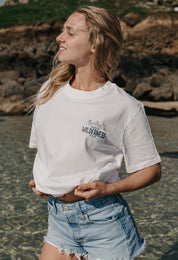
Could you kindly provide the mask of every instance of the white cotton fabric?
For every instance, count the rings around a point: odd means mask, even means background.
[[[124,157],[127,172],[131,173],[160,162],[160,158],[155,146],[150,129],[147,118],[145,114],[143,104],[132,97],[114,83],[107,81],[105,85],[93,91],[83,91],[72,88],[68,83],[59,89],[48,102],[42,105],[38,105],[34,112],[29,148],[37,148],[37,151],[34,163],[33,172],[37,190],[55,196],[61,196],[69,192],[79,184],[91,182],[95,180],[103,181],[107,183],[111,183],[119,180],[118,170]],[[42,87],[46,87],[46,82]]]

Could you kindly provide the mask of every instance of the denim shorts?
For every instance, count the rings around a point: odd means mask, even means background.
[[[65,203],[52,196],[48,197],[48,209],[49,213],[48,224],[48,230],[47,235],[44,240],[57,248],[61,254],[74,254],[79,260],[82,255],[84,259],[91,260],[130,260],[139,255],[145,247],[145,241],[139,237],[136,225],[126,202],[119,193],[118,195],[111,195],[89,201],[82,201],[71,203]]]

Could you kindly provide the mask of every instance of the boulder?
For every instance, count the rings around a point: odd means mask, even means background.
[[[3,79],[5,80],[1,80],[0,91],[0,96],[4,98],[8,98],[13,95],[23,95],[23,89],[24,91],[23,87],[14,80],[9,80]]]
[[[172,75],[169,77],[170,82],[171,82],[173,90],[173,99],[174,101],[178,101],[178,73],[176,73]]]
[[[121,19],[126,23],[126,24],[132,27],[134,26],[141,21],[141,17],[137,14],[132,12],[127,14]]]
[[[35,65],[37,77],[41,77],[48,74],[51,71],[52,67],[52,59],[50,55],[49,54],[45,54],[45,53],[41,55],[36,60],[36,61]]]
[[[173,0],[153,0],[154,3],[160,5],[172,5],[173,4]]]
[[[151,76],[150,81],[151,86],[155,88],[160,86],[164,81],[165,80],[163,76],[164,75],[162,75],[159,73],[155,74],[157,73],[154,74]]]
[[[0,81],[5,79],[16,80],[20,77],[20,73],[17,71],[13,70],[9,70],[7,71],[0,71]]]
[[[4,0],[2,4],[3,5],[10,5],[23,4],[28,4],[30,0]]]
[[[138,83],[138,80],[136,79],[129,79],[127,82],[126,86],[125,86],[124,90],[131,95],[133,95],[133,93]]]
[[[24,84],[26,80],[24,77],[19,77],[17,80],[17,81],[20,85],[24,85]]]
[[[171,83],[169,82],[163,84],[158,88],[154,88],[149,95],[151,100],[154,101],[172,101],[174,96],[173,88]]]
[[[146,100],[149,99],[149,95],[150,93],[153,89],[154,88],[147,83],[145,82],[140,82],[136,87],[136,88],[133,93],[133,96],[137,98],[138,99],[142,100]]]
[[[24,87],[24,97],[27,98],[37,93],[41,87],[44,82],[47,81],[47,80],[49,76],[43,76],[45,77],[41,77],[37,79],[28,79],[25,84]]]
[[[0,106],[0,111],[2,114],[11,115],[17,115],[24,114],[24,107],[22,103],[18,102],[3,102],[5,103],[1,103]]]
[[[143,101],[143,102],[145,109],[145,110],[148,115],[159,116],[171,118],[169,117],[177,117],[178,115],[178,102],[172,101],[163,102],[159,102]]]
[[[30,0],[19,0],[19,4],[28,4]]]
[[[15,94],[17,95],[13,95],[8,98],[8,102],[14,102],[12,103],[16,102],[19,103],[17,102],[23,101],[24,97],[21,93],[21,95],[19,94]]]
[[[176,18],[169,16],[162,17],[157,15],[153,16],[149,16],[145,19],[143,20],[135,26],[134,27],[132,30],[132,33],[140,32],[144,32],[149,31],[150,28],[155,29],[157,29],[158,26],[160,30],[160,34],[164,28],[171,28],[174,26],[172,25],[177,26],[178,24],[178,20]],[[157,33],[159,32],[157,31],[156,31]]]
[[[114,76],[113,82],[117,84],[119,87],[124,88],[125,87],[127,83],[127,79],[123,74],[119,73],[118,74]]]
[[[38,62],[29,55],[30,54],[24,53],[19,53],[18,57],[15,61],[11,61],[11,65],[14,69],[15,70],[20,71],[21,75],[21,76],[26,78],[29,77],[35,78],[37,77],[36,66],[36,62]]]

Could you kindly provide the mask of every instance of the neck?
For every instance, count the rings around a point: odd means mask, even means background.
[[[76,68],[75,73],[75,77],[73,81],[71,82],[71,86],[74,88],[81,90],[87,91],[91,91],[96,89],[104,85],[106,81],[103,79],[99,78],[96,72],[90,69],[83,67],[79,67],[81,68]]]

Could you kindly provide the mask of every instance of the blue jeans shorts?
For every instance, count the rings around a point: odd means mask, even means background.
[[[71,203],[65,203],[52,196],[48,197],[48,209],[49,213],[48,224],[48,230],[47,235],[44,240],[57,248],[61,254],[74,254],[80,260],[82,255],[84,259],[91,260],[130,260],[139,255],[145,247],[145,241],[139,237],[136,225],[126,202],[119,193],[116,195],[111,195],[89,201],[82,201]]]

